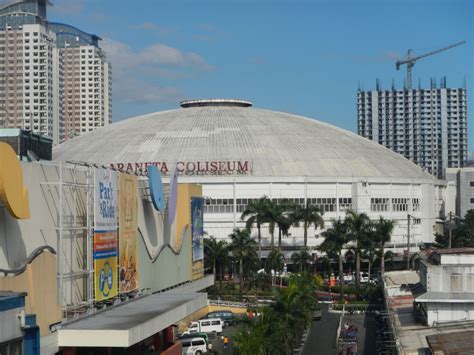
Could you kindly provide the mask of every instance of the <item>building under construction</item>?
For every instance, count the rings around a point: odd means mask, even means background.
[[[433,78],[430,88],[411,89],[407,86],[402,90],[398,90],[392,85],[391,89],[383,90],[378,80],[376,90],[370,91],[358,90],[357,97],[358,134],[375,141],[404,156],[439,178],[444,178],[445,168],[465,166],[467,159],[467,99],[466,88],[447,88],[445,77],[438,86]]]

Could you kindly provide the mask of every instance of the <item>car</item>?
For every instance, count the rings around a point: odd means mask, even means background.
[[[213,318],[211,319],[203,319],[196,321],[190,323],[188,329],[182,334],[204,333],[208,333],[221,334],[224,322],[219,318]]]
[[[343,279],[344,283],[348,284],[353,282],[353,278],[352,274],[343,274]]]
[[[223,311],[215,311],[208,313],[205,317],[204,315],[203,319],[208,319],[219,318],[223,320],[224,322],[224,326],[229,326],[234,324],[235,318],[233,312],[225,310],[221,310]]]
[[[313,319],[316,320],[320,320],[322,317],[322,313],[321,306],[318,302],[313,310]]]
[[[179,337],[179,339],[183,339],[194,338],[200,337],[204,339],[207,345],[209,345],[210,344],[208,334],[206,333],[193,333],[191,334],[181,334]]]
[[[208,347],[205,341],[202,337],[196,337],[192,338],[180,339],[179,341],[182,345],[182,354],[185,355],[196,355],[207,354],[208,352]]]

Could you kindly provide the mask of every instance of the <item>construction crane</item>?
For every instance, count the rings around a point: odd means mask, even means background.
[[[402,64],[407,64],[407,80],[406,85],[408,90],[412,88],[412,69],[416,61],[423,58],[442,52],[461,45],[467,43],[463,40],[462,42],[456,43],[443,48],[426,53],[418,56],[412,57],[412,49],[408,50],[406,59],[401,59],[396,62],[396,69],[399,70]]]

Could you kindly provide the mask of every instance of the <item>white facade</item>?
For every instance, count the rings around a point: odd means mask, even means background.
[[[422,305],[421,309],[426,322],[429,326],[452,322],[474,321],[474,257],[473,250],[462,251],[464,249],[444,249],[446,250],[434,251],[430,261],[422,261],[420,264],[420,281],[427,292],[420,296],[415,300]]]
[[[265,195],[271,199],[286,200],[301,204],[311,203],[319,206],[324,212],[325,228],[330,227],[330,218],[344,218],[346,210],[351,209],[368,214],[371,219],[377,219],[381,216],[397,221],[391,242],[386,247],[400,253],[407,247],[408,237],[408,214],[411,214],[410,229],[410,245],[412,251],[424,243],[434,243],[433,229],[442,204],[442,193],[445,187],[399,179],[391,181],[385,181],[378,179],[369,179],[363,182],[348,178],[331,181],[315,178],[287,179],[250,179],[241,177],[228,181],[216,179],[200,179],[203,186],[203,195],[208,197],[205,207],[205,229],[208,234],[220,239],[226,239],[233,228],[246,226],[240,217],[250,199],[257,199]],[[291,227],[289,237],[282,237],[282,245],[290,247],[303,246],[303,228]],[[308,235],[308,246],[313,247],[319,245],[323,240],[319,237],[323,230],[310,227]],[[264,224],[262,244],[270,246],[270,234]],[[184,176],[180,181],[197,181]],[[252,233],[256,235],[256,227]],[[278,236],[277,230],[274,237]]]
[[[411,90],[394,90],[358,91],[357,96],[358,124],[358,131],[360,135],[375,141],[404,156],[424,168],[437,177],[443,178],[444,170],[449,167],[460,167],[465,166],[467,159],[467,96],[465,88],[444,88],[439,88]]]

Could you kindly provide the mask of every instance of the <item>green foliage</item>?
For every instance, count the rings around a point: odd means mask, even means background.
[[[294,275],[290,278],[288,288],[277,290],[275,297],[276,303],[263,310],[261,316],[254,319],[241,325],[235,337],[236,351],[237,354],[259,354],[266,355],[289,354],[294,347],[298,344],[304,330],[312,321],[312,311],[317,308],[317,301],[314,294],[316,286],[313,276],[304,273],[299,275]]]
[[[460,219],[458,218],[452,220],[452,225],[447,227],[444,234],[437,234],[435,238],[435,246],[439,248],[448,248],[449,242],[449,228],[452,227],[452,248],[474,247],[474,209],[472,209],[467,211],[464,217]]]

